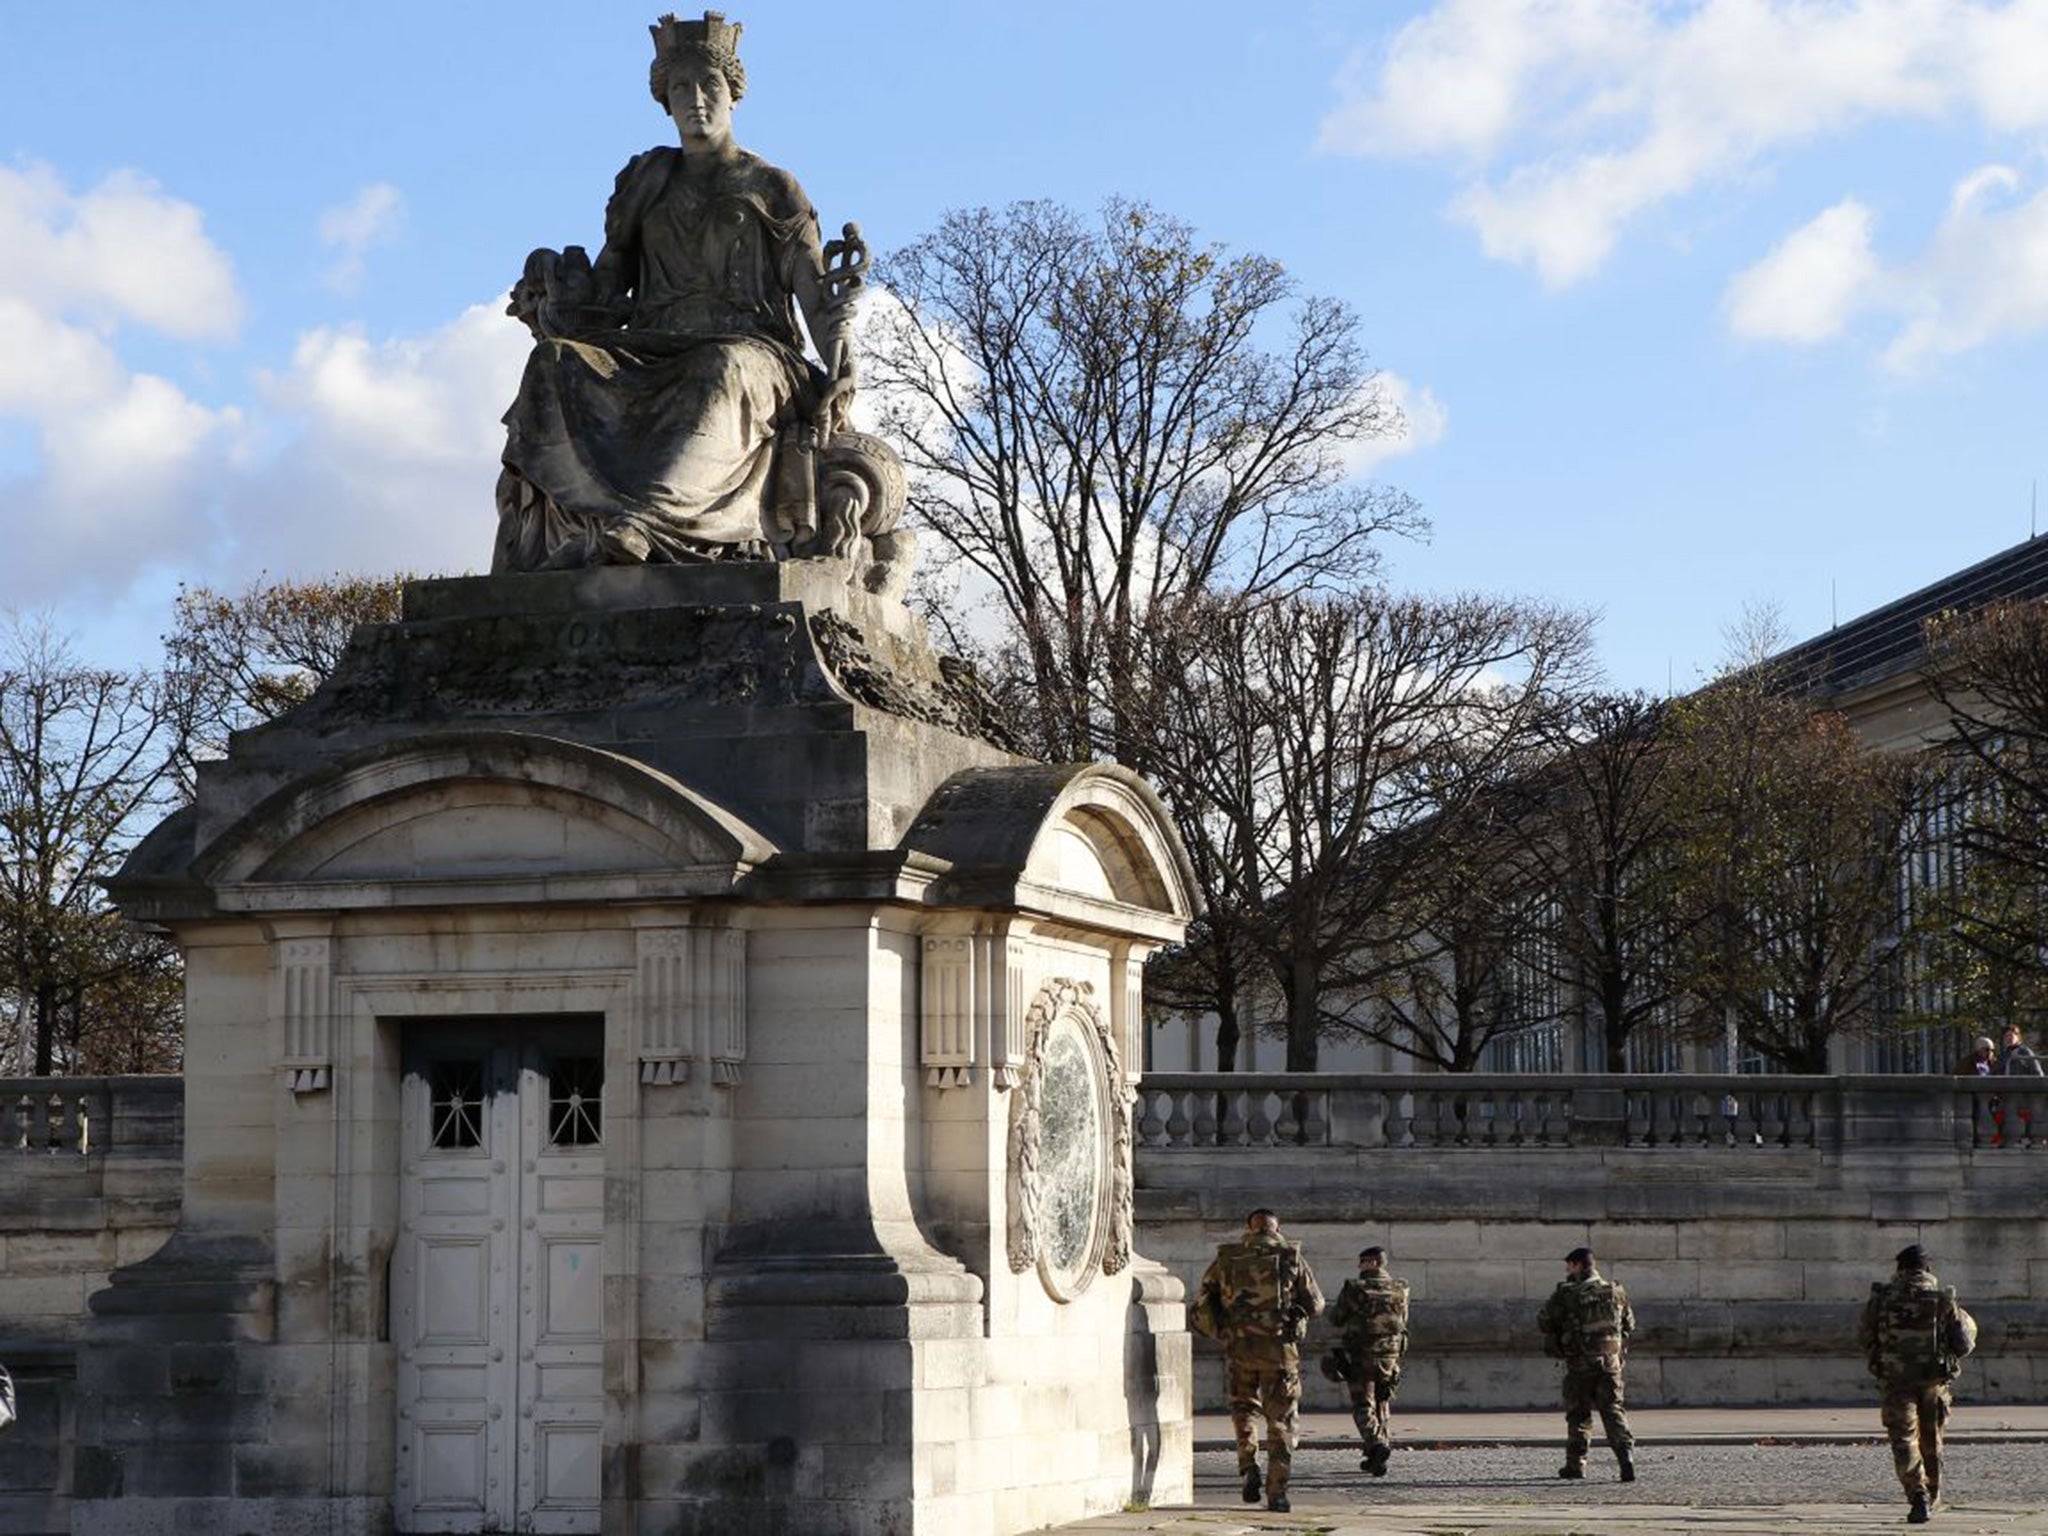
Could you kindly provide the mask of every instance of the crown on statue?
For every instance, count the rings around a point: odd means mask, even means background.
[[[663,15],[650,29],[657,57],[689,52],[706,54],[720,62],[736,61],[743,24],[727,21],[722,12],[706,11],[701,21],[681,21],[673,13]]]

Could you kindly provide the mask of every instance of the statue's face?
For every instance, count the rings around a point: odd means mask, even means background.
[[[669,69],[667,105],[686,149],[698,149],[718,146],[730,141],[732,104],[729,87],[723,73],[707,63],[680,60]]]

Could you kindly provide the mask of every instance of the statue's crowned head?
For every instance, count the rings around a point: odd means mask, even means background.
[[[650,69],[650,90],[656,102],[667,109],[670,70],[680,64],[705,65],[724,75],[732,102],[737,103],[745,92],[746,74],[737,52],[743,25],[727,21],[722,13],[707,11],[701,21],[684,21],[669,13],[650,27],[655,53]]]

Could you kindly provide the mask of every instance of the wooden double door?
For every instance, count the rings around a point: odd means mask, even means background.
[[[495,1018],[410,1026],[403,1061],[399,1235],[393,1261],[391,1330],[398,1357],[394,1518],[405,1533],[537,1532],[579,1535],[598,1532],[602,1430],[603,1064],[601,1020]]]

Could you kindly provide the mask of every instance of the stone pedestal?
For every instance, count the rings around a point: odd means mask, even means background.
[[[844,566],[825,561],[518,576],[415,584],[400,623],[366,628],[318,695],[205,770],[198,799],[143,844],[116,889],[125,909],[176,934],[188,962],[188,1143],[183,1226],[169,1245],[99,1294],[79,1363],[78,1532],[234,1531],[1011,1532],[1190,1491],[1188,1349],[1177,1282],[1131,1249],[1130,1094],[1139,1064],[1141,965],[1190,915],[1185,859],[1154,796],[1119,769],[1035,765],[1000,748],[970,676],[936,659],[902,609],[847,586]]]

